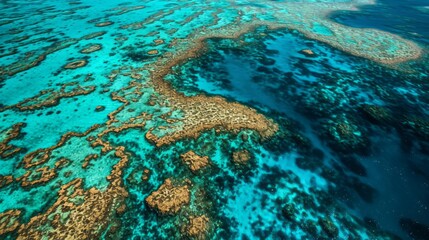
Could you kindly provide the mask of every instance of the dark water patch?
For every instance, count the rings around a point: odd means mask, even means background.
[[[401,227],[412,239],[419,240],[427,240],[429,237],[429,226],[424,224],[422,224],[414,220],[407,218],[401,218],[399,222],[399,223]]]
[[[136,62],[141,62],[149,60],[154,58],[158,56],[156,55],[151,55],[146,53],[148,52],[142,51],[130,51],[126,53],[125,57],[130,59]]]
[[[350,182],[350,183],[352,187],[361,198],[363,200],[368,203],[372,203],[377,193],[376,189],[369,185],[362,182],[356,178],[352,178],[352,179]]]
[[[340,156],[339,158],[344,165],[352,172],[360,176],[367,176],[367,172],[365,167],[361,164],[357,158],[353,156]]]
[[[321,163],[321,159],[316,159],[303,157],[299,157],[295,159],[295,162],[298,167],[304,170],[307,170],[314,171],[320,167]],[[323,162],[323,159],[322,160]]]
[[[400,35],[406,38],[427,44],[429,43],[429,31],[427,27],[429,13],[422,10],[429,5],[425,0],[406,0],[402,1],[388,0],[378,0],[376,4],[360,7],[359,11],[353,12],[336,12],[331,15],[331,19],[346,25],[359,28],[374,28]]]

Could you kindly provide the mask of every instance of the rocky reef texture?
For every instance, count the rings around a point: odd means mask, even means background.
[[[75,61],[68,63],[64,66],[64,69],[74,69],[83,67],[87,65],[87,61],[85,60],[79,60]]]
[[[381,106],[372,105],[364,104],[366,105],[361,106],[361,110],[366,117],[372,122],[382,125],[393,121],[393,117],[391,115],[390,111],[386,109]]]
[[[316,54],[310,49],[304,49],[299,52],[306,56],[313,56]]]
[[[210,164],[209,159],[207,156],[200,156],[191,150],[185,153],[180,156],[182,160],[189,168],[192,172],[196,172],[201,169],[206,167]]]
[[[330,121],[325,125],[328,143],[335,149],[346,153],[350,151],[358,151],[367,152],[369,144],[369,139],[365,135],[366,133],[360,130],[357,125],[349,120],[341,117]]]
[[[0,216],[0,235],[2,235],[6,233],[14,231],[20,225],[19,221],[19,217],[21,213],[21,211],[19,210],[9,210],[9,211],[1,213]]]
[[[212,97],[208,98],[204,96],[186,97],[180,95],[176,95],[172,98],[167,98],[172,107],[179,109],[184,116],[179,119],[183,124],[179,127],[175,128],[172,133],[168,133],[160,137],[153,135],[151,131],[147,133],[147,139],[154,142],[159,147],[184,138],[197,138],[203,132],[210,129],[218,129],[224,131],[230,131],[237,132],[242,129],[249,129],[257,131],[263,137],[268,137],[273,135],[277,129],[277,125],[252,109],[237,103],[231,103],[220,97]]]
[[[328,219],[324,219],[320,218],[318,221],[318,222],[325,233],[331,238],[337,238],[338,236],[339,231],[338,229],[332,221]]]
[[[255,4],[241,5],[230,2],[228,8],[233,9],[239,17],[245,11],[250,18],[241,20],[240,18],[235,19],[233,14],[230,21],[244,29],[262,24],[295,29],[301,32],[310,38],[317,39],[349,53],[387,64],[401,62],[418,58],[422,53],[421,48],[413,43],[395,35],[375,29],[363,29],[351,28],[331,21],[327,16],[333,11],[344,10],[354,11],[358,5],[369,4],[375,4],[370,0],[356,0],[349,2],[332,2],[326,1],[320,2],[304,1],[305,7],[300,3],[287,1],[281,2],[268,1],[263,3],[274,11],[269,12]],[[24,58],[18,61],[9,66],[4,66],[0,68],[0,73],[12,75],[25,70],[36,66],[50,54],[75,44],[81,39],[91,39],[100,36],[106,32],[95,32],[79,38],[71,39],[58,43],[46,48],[40,54],[30,53]],[[157,13],[145,20],[122,26],[123,29],[129,29],[138,30],[145,24],[153,23],[168,15],[168,11],[160,13]],[[187,19],[183,24],[194,22],[198,22],[204,15],[197,11],[197,13]],[[220,11],[213,14],[214,25],[218,24]],[[234,33],[224,29],[232,26],[227,24],[226,26],[221,26],[216,32],[226,31]],[[108,26],[114,22],[106,21],[96,24],[100,26]],[[185,5],[169,10],[172,15],[176,9],[190,7]],[[82,65],[83,62],[68,65],[72,68]],[[200,34],[207,35],[208,26],[206,26],[204,31],[200,31]],[[203,6],[192,6],[196,8],[205,8],[207,4]],[[260,19],[271,19],[271,21],[260,21]],[[216,2],[212,2],[213,7],[217,7]],[[390,46],[388,49],[384,46]]]
[[[82,53],[87,54],[92,53],[98,51],[102,49],[102,45],[100,44],[91,44],[87,46],[80,51]]]
[[[11,176],[0,176],[0,188],[4,187],[10,184],[14,181],[14,178]]]
[[[108,21],[104,22],[100,22],[95,24],[96,27],[104,27],[112,25],[114,23],[111,21]]]
[[[232,153],[232,161],[237,164],[246,164],[251,158],[251,156],[248,150],[242,150],[240,151],[236,151]]]
[[[85,95],[89,94],[95,90],[96,86],[81,86],[76,82],[71,82],[62,85],[58,91],[51,89],[46,89],[41,91],[35,96],[24,100],[14,105],[11,105],[0,110],[0,111],[4,111],[10,108],[16,108],[22,111],[30,111],[41,108],[54,106],[59,104],[60,99],[64,98],[68,98],[75,97],[81,95]]]
[[[187,185],[177,185],[173,184],[171,179],[166,179],[162,185],[155,191],[150,194],[145,200],[147,204],[158,212],[162,214],[176,214],[181,208],[184,204],[189,204],[190,200],[190,195],[189,190]]]
[[[120,160],[107,178],[111,183],[104,192],[94,188],[86,190],[82,189],[82,179],[76,179],[67,184],[63,185],[58,193],[58,200],[44,213],[31,218],[29,222],[20,226],[18,230],[18,239],[39,239],[47,237],[52,238],[67,239],[71,238],[90,239],[100,237],[102,231],[117,224],[114,221],[116,215],[124,211],[124,199],[129,195],[121,185],[121,169],[126,165],[128,158],[124,151],[124,148],[120,147],[116,149],[115,154]],[[49,231],[45,231],[46,228],[53,229]]]
[[[8,158],[16,154],[20,151],[22,150],[22,149],[13,145],[9,144],[9,142],[16,138],[20,135],[21,131],[21,129],[26,125],[23,123],[15,123],[11,128],[3,130],[0,133],[0,156],[3,158]]]
[[[193,238],[198,239],[206,239],[206,234],[208,230],[209,224],[209,219],[207,216],[203,215],[202,216],[192,217],[189,218],[189,224],[186,228],[186,235]]]

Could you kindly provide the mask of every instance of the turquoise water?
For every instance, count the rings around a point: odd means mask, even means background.
[[[345,1],[81,1],[0,1],[0,233],[0,239],[386,239],[429,239],[429,83],[427,33],[428,13],[424,2],[414,1],[403,2],[353,0]],[[198,159],[186,160],[184,154],[194,151]]]

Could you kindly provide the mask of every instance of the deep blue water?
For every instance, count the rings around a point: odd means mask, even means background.
[[[186,92],[203,91],[209,94],[222,95],[268,112],[275,111],[274,115],[280,115],[295,121],[301,126],[299,130],[323,156],[316,160],[309,158],[297,166],[316,165],[311,171],[317,173],[324,167],[334,167],[337,175],[333,180],[337,186],[333,191],[338,199],[354,213],[372,224],[407,239],[407,231],[401,224],[406,218],[424,224],[429,225],[429,171],[427,153],[427,143],[422,139],[415,139],[412,133],[400,126],[404,115],[427,117],[429,103],[426,95],[429,85],[426,81],[428,72],[423,63],[414,67],[417,73],[404,75],[401,71],[382,68],[369,61],[347,55],[317,42],[305,39],[297,33],[286,32],[278,34],[269,32],[268,39],[244,38],[251,46],[235,47],[232,41],[209,40],[210,50],[208,54],[186,64],[184,68],[178,69],[176,87]],[[359,135],[368,141],[362,146],[340,146],[344,143],[333,141],[326,131],[326,126],[344,118],[356,125],[360,131]],[[366,104],[380,106],[391,112],[396,120],[390,123],[386,122],[376,123],[366,117],[361,108]],[[312,49],[317,56],[306,56],[298,51],[302,49]]]
[[[429,12],[429,2],[425,0],[406,0],[402,1],[390,0],[378,0],[375,5],[369,5],[360,7],[358,12],[335,12],[331,15],[331,19],[346,25],[358,28],[374,28],[390,32],[404,37],[408,39],[412,39],[423,44],[429,44],[429,29],[427,20]]]

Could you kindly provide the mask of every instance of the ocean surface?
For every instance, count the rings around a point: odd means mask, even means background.
[[[0,239],[408,239],[429,240],[429,2],[424,0],[365,0],[197,1],[124,1],[96,0],[46,1],[36,0],[20,1],[0,0]]]

